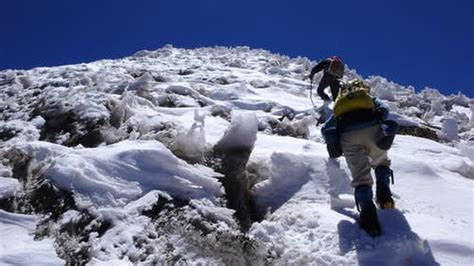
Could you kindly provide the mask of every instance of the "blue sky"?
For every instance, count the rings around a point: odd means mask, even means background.
[[[240,0],[236,1],[216,0],[137,0],[131,1],[114,0],[12,0],[2,2],[0,50],[0,69],[14,68],[19,69],[86,62],[107,58],[117,58],[130,55],[141,49],[157,49],[168,43],[176,47],[189,48],[220,45],[227,46],[245,45],[254,48],[261,48],[289,56],[304,56],[317,60],[333,55],[340,55],[346,63],[365,77],[369,75],[380,75],[403,85],[414,85],[418,91],[427,86],[439,89],[446,94],[460,91],[474,98],[474,0],[401,0],[393,1],[371,0],[308,1],[294,0]]]

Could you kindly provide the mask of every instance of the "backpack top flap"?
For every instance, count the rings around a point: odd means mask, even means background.
[[[342,84],[339,94],[335,101],[333,111],[335,118],[342,116],[342,115],[352,111],[364,109],[375,109],[375,104],[370,94],[370,88],[361,81],[355,80],[357,81],[352,81],[347,84]]]

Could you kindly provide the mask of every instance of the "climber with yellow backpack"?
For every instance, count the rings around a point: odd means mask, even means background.
[[[326,143],[329,156],[335,158],[344,155],[353,179],[351,184],[355,189],[354,193],[357,207],[360,212],[360,219],[359,224],[370,236],[377,236],[381,234],[381,230],[377,216],[376,207],[373,201],[371,168],[375,168],[376,186],[376,202],[380,208],[394,208],[394,203],[390,189],[390,178],[393,184],[393,172],[390,168],[390,161],[387,155],[387,151],[393,142],[398,126],[396,122],[388,119],[388,109],[380,100],[370,95],[370,87],[361,80],[353,80],[342,84],[338,95],[335,99],[332,116],[324,125],[321,130]]]

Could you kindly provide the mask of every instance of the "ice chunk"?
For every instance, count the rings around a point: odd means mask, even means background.
[[[455,119],[451,118],[445,118],[443,122],[442,129],[441,134],[440,132],[440,137],[448,141],[457,140],[459,139],[458,132],[458,127],[457,122]]]
[[[232,116],[231,124],[227,129],[222,139],[220,139],[216,146],[220,150],[246,149],[252,149],[256,140],[256,136],[258,128],[258,120],[256,115],[252,113],[238,113],[234,112]]]

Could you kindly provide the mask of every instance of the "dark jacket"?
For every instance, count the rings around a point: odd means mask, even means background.
[[[322,61],[312,68],[312,69],[309,76],[311,80],[312,78],[313,80],[314,75],[319,72],[323,70],[324,70],[325,73],[328,69],[332,59],[328,58]]]
[[[331,74],[327,73],[329,67],[331,62],[331,58],[329,58],[322,61],[312,68],[311,72],[309,76],[312,81],[315,74],[323,70],[324,70],[324,74],[321,80],[317,89],[317,93],[322,99],[326,101],[330,101],[331,99],[324,91],[325,88],[330,87],[331,91],[332,98],[334,101],[338,94],[340,86],[339,78]]]

